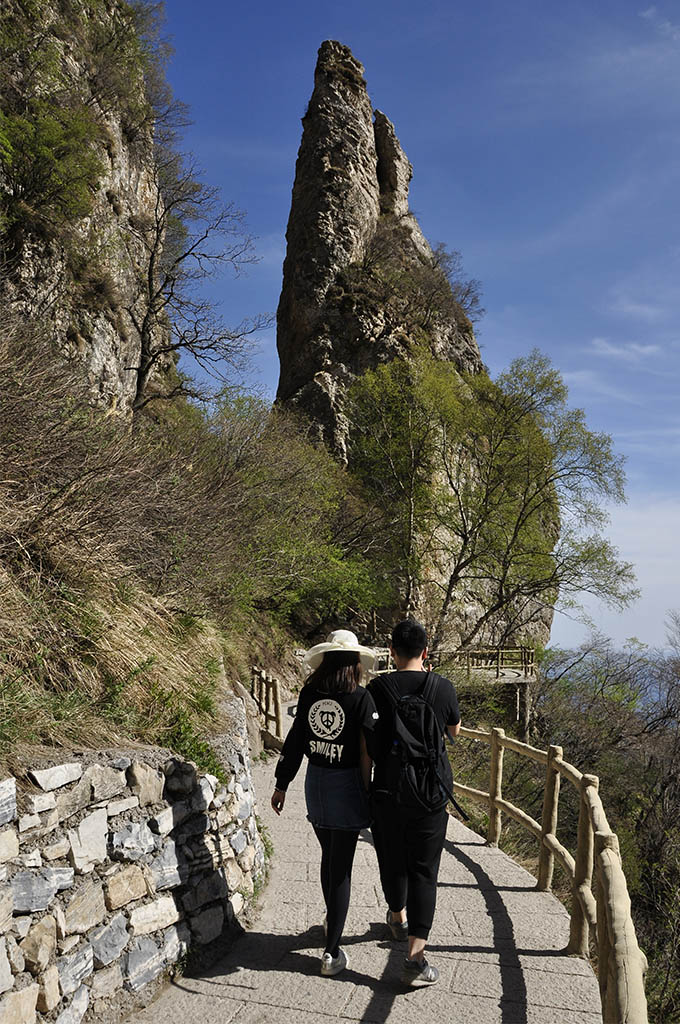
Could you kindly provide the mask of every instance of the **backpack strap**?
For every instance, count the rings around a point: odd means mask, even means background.
[[[428,671],[424,683],[420,692],[421,698],[431,705],[432,705],[434,696],[438,688],[439,677],[431,671]]]
[[[434,673],[429,670],[420,697],[432,706],[432,700],[438,688],[439,677]],[[470,821],[469,817],[457,801],[449,788],[442,780],[437,770],[437,778],[442,788],[449,799],[464,821]],[[445,749],[446,725],[442,737],[442,749]]]

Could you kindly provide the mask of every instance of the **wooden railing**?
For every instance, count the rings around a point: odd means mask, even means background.
[[[595,931],[599,982],[604,1024],[648,1024],[644,982],[647,960],[638,946],[631,914],[631,905],[621,861],[617,836],[610,829],[598,790],[599,778],[581,772],[564,760],[562,748],[555,745],[544,751],[505,735],[504,729],[496,728],[489,732],[461,727],[460,736],[491,746],[490,780],[488,793],[454,782],[455,792],[487,807],[489,813],[488,844],[498,846],[503,812],[534,835],[539,844],[538,890],[550,890],[555,858],[571,881],[572,903],[568,952],[584,957],[590,957],[590,928]],[[547,766],[541,823],[502,797],[503,756],[506,749]],[[575,858],[559,841],[556,835],[560,784],[563,777],[581,794]],[[593,895],[593,872],[595,876],[595,891]]]
[[[277,739],[283,739],[283,729],[282,712],[279,680],[257,666],[251,666],[251,694],[264,720],[265,728],[269,729],[270,724],[274,724]]]
[[[472,670],[495,670],[496,678],[500,678],[501,672],[505,669],[514,669],[520,671],[525,678],[535,674],[535,652],[533,648],[521,647],[476,648],[464,648],[453,651],[441,650],[432,655],[430,661],[435,668],[443,663],[451,663],[465,667],[469,677]]]
[[[535,649],[521,646],[519,647],[480,647],[462,648],[454,650],[439,650],[430,655],[428,662],[434,669],[444,663],[460,665],[466,668],[468,676],[475,670],[495,670],[496,678],[500,678],[501,672],[505,669],[515,669],[520,671],[525,678],[535,674]],[[391,670],[393,666],[389,648],[376,648],[376,671],[382,672]]]

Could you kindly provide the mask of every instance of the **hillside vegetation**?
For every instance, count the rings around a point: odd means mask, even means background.
[[[218,399],[211,407],[178,405],[161,425],[150,420],[132,434],[127,422],[91,406],[85,386],[26,325],[11,330],[7,324],[0,338],[0,627],[0,758],[21,742],[98,743],[118,737],[136,737],[184,748],[180,734],[207,726],[214,712],[212,693],[223,662],[233,671],[247,673],[255,633],[272,651],[291,642],[283,630],[292,621],[315,622],[376,599],[364,561],[343,541],[343,518],[353,504],[346,480],[325,451],[310,444],[297,422],[250,397]]]

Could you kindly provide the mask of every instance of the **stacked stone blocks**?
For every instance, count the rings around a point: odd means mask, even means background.
[[[89,766],[78,760],[28,770],[26,779],[0,778],[0,1024],[32,1024],[46,1020],[69,1024],[97,1018],[97,1002],[109,999],[122,989],[135,993],[179,961],[192,946],[213,942],[236,920],[264,869],[264,851],[257,827],[246,742],[229,756],[229,781],[224,785],[213,775],[198,773],[194,765],[156,750],[139,750],[123,757],[104,752]]]

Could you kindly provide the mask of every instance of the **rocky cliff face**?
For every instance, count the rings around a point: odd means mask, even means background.
[[[104,5],[93,0],[73,0],[55,5],[36,0],[30,9],[18,0],[8,0],[3,5],[0,31],[3,71],[0,81],[0,127],[16,132],[23,116],[30,128],[23,155],[26,164],[35,159],[38,172],[32,179],[11,145],[4,147],[0,130],[0,220],[3,253],[0,298],[6,315],[37,321],[68,360],[81,362],[93,394],[108,408],[128,411],[135,391],[134,367],[139,363],[139,342],[133,323],[148,262],[141,228],[152,215],[158,199],[149,111],[144,85],[143,60],[129,6],[120,0]],[[31,149],[38,151],[44,137],[53,148],[53,163],[41,163]],[[83,139],[79,153],[74,142],[79,132]]]
[[[314,91],[303,121],[304,130],[298,158],[288,229],[283,285],[279,306],[277,341],[281,367],[277,400],[299,407],[319,426],[328,444],[343,459],[347,433],[342,407],[344,388],[355,375],[393,357],[406,355],[414,342],[426,343],[437,356],[473,373],[482,367],[481,360],[470,322],[456,306],[432,311],[426,324],[398,294],[384,292],[385,274],[378,289],[370,271],[385,261],[410,280],[436,266],[436,258],[407,204],[412,168],[386,115],[371,108],[361,65],[346,46],[328,40],[319,49]]]
[[[279,308],[277,341],[281,366],[277,400],[302,411],[341,462],[346,462],[350,427],[343,408],[347,386],[360,374],[394,358],[406,358],[416,349],[428,349],[438,359],[452,363],[459,371],[475,373],[484,369],[473,330],[456,291],[446,274],[446,256],[430,246],[408,204],[412,168],[386,115],[372,109],[363,75],[364,69],[346,46],[327,40],[319,50],[313,94],[305,115],[287,232],[287,250]],[[463,585],[446,624],[446,645],[456,645],[485,611],[491,589],[483,580]],[[427,567],[428,584],[418,589],[408,610],[431,622],[435,617],[429,604],[441,599],[441,586],[448,578],[448,565],[436,562]],[[551,611],[536,608],[532,616],[532,634],[544,642],[548,640]],[[492,626],[477,641],[496,642]],[[393,619],[397,609],[383,609],[386,624]],[[506,622],[497,623],[501,634]]]

